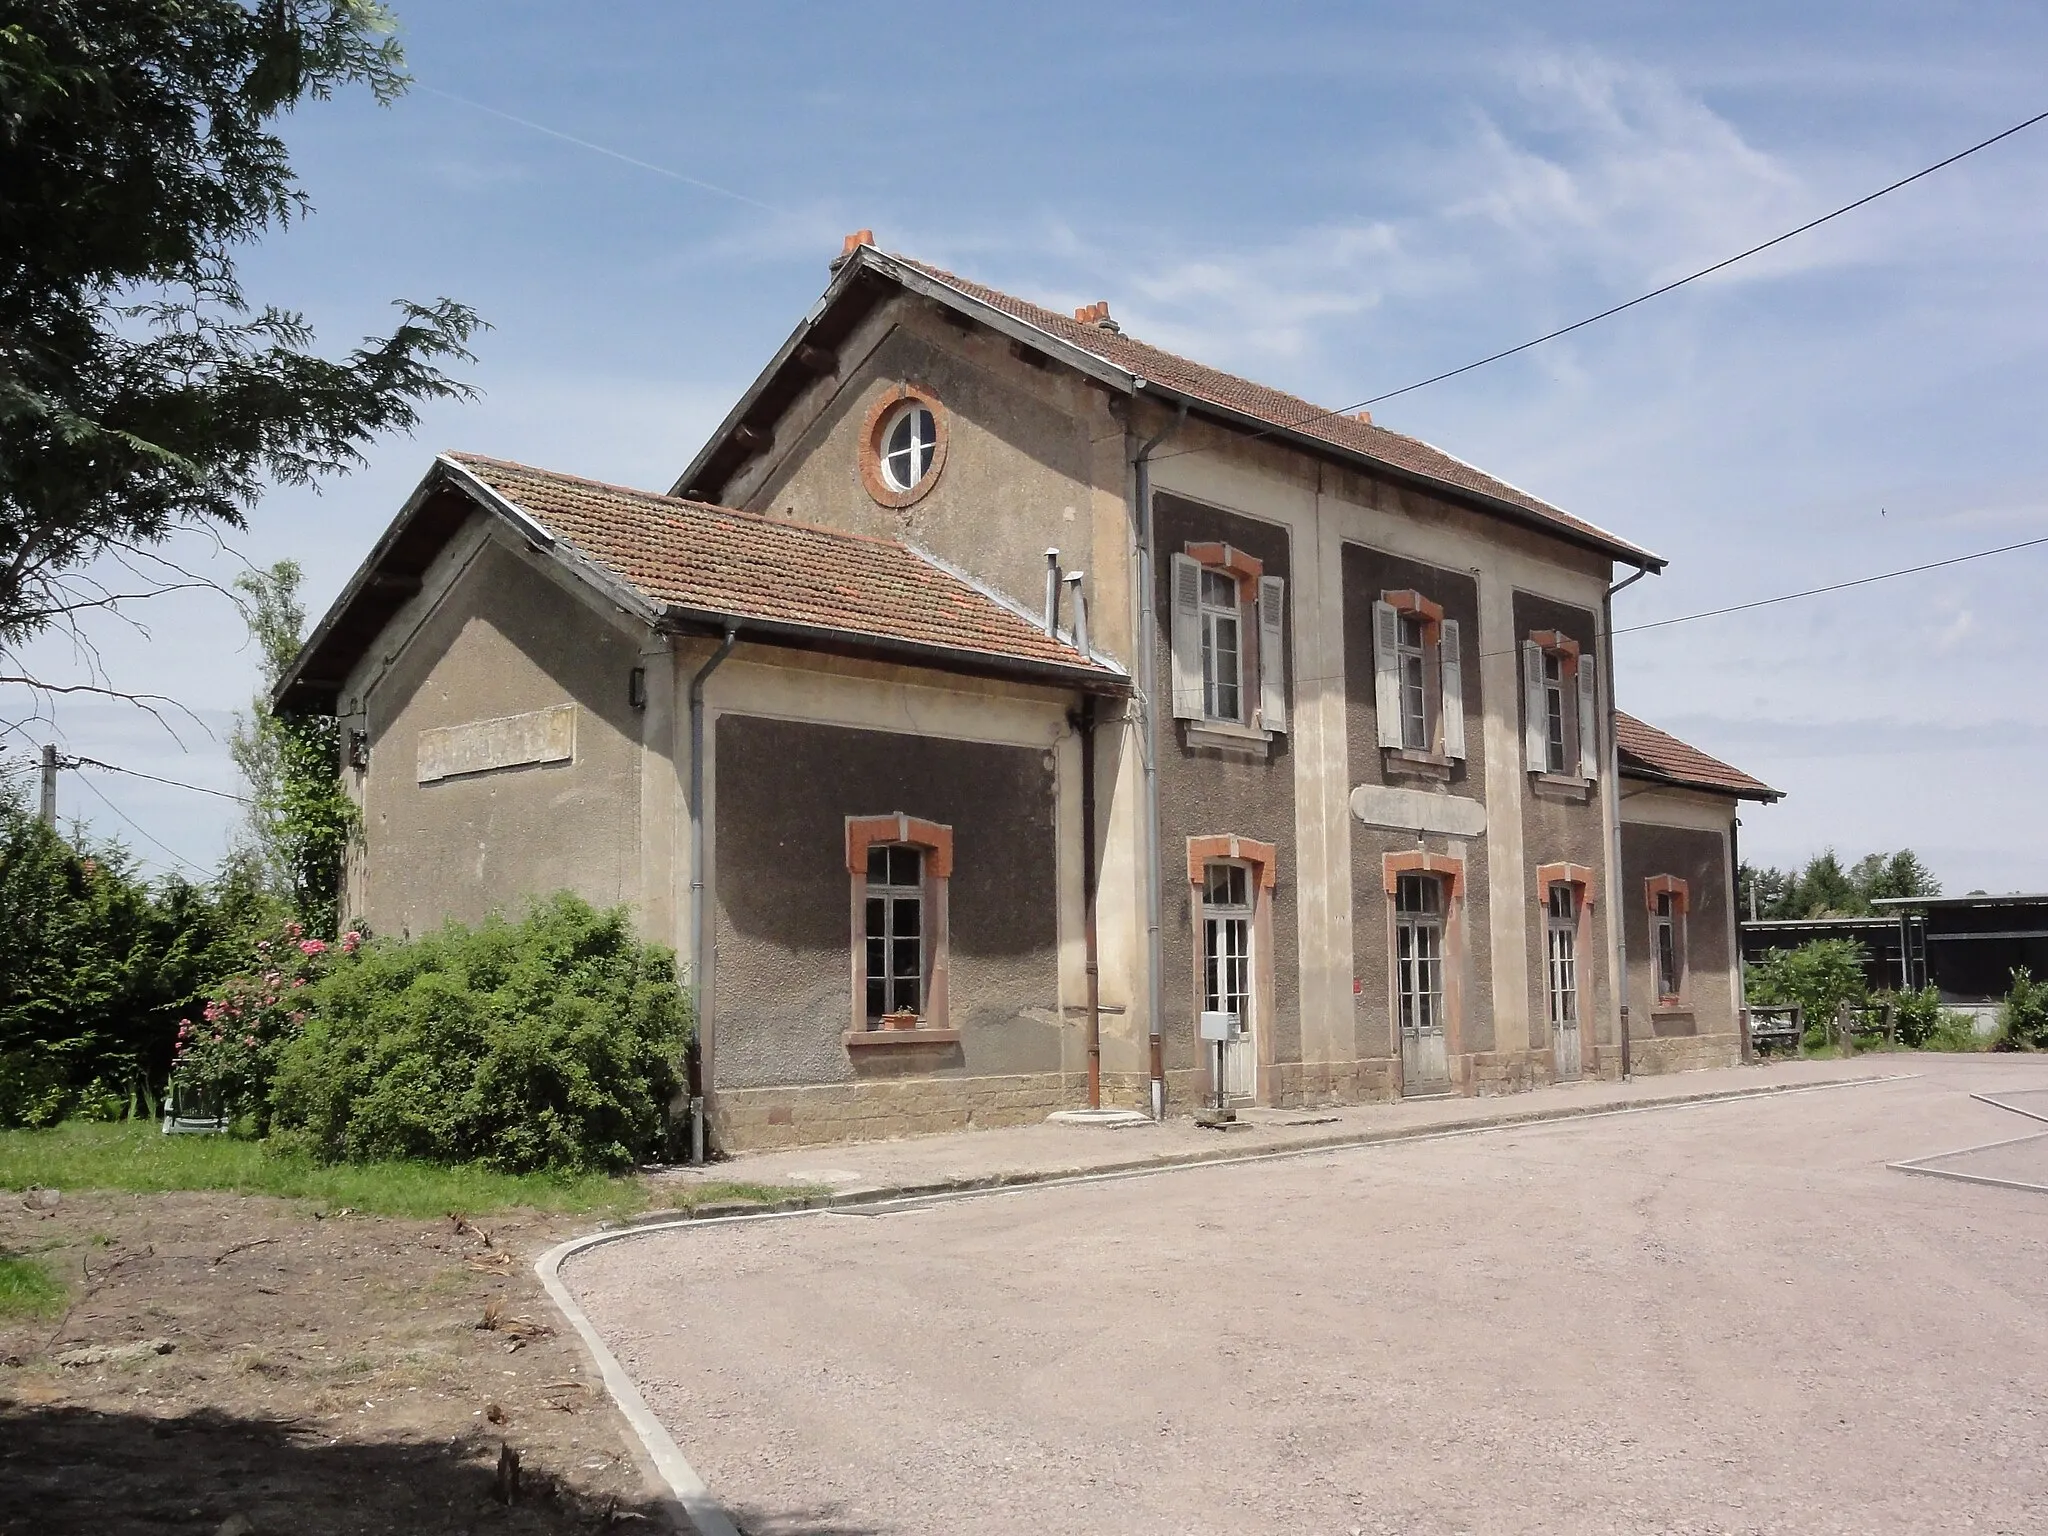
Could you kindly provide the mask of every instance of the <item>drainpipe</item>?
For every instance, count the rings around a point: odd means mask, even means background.
[[[1156,447],[1184,426],[1189,406],[1183,400],[1174,419],[1141,446],[1135,458],[1135,488],[1138,541],[1138,626],[1136,645],[1140,679],[1139,743],[1143,766],[1141,811],[1145,862],[1148,989],[1150,1109],[1154,1120],[1164,1120],[1165,1086],[1161,1029],[1163,1000],[1161,932],[1162,893],[1158,772],[1159,717],[1156,706],[1157,678],[1153,519],[1149,459]]]
[[[1619,903],[1616,914],[1617,970],[1617,994],[1619,1001],[1619,1039],[1622,1081],[1632,1078],[1631,1028],[1629,994],[1626,882],[1623,863],[1616,692],[1612,636],[1613,596],[1650,573],[1647,566],[1639,566],[1631,576],[1607,587],[1603,598],[1602,635],[1608,687],[1608,754],[1607,791],[1613,820],[1612,847],[1613,887]]]
[[[1097,904],[1095,742],[1097,707],[1095,695],[1083,696],[1076,720],[1080,741],[1082,875],[1084,886],[1084,963],[1086,1010],[1085,1040],[1087,1071],[1087,1108],[1101,1108],[1101,1046]]]
[[[691,1162],[701,1165],[705,1159],[704,1085],[701,1080],[701,1043],[706,1025],[701,1005],[710,944],[709,924],[704,893],[704,685],[712,673],[727,659],[737,643],[738,622],[727,618],[722,644],[692,677],[688,698],[690,770],[689,780],[690,860],[692,913],[691,984],[695,1025],[690,1088]]]

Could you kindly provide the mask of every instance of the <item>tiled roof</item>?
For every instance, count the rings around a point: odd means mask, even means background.
[[[892,255],[892,259],[969,297],[1046,332],[1117,369],[1278,428],[1295,431],[1430,480],[1508,504],[1542,521],[1659,564],[1656,556],[1416,438],[1379,427],[1358,416],[1328,411],[1300,398],[1161,350],[1134,338],[1006,294],[910,258]]]
[[[1623,774],[1633,765],[1648,771],[1651,776],[1683,785],[1766,801],[1782,798],[1782,793],[1666,733],[1617,710],[1614,716]]]
[[[1122,676],[1115,668],[1086,656],[970,581],[902,543],[597,482],[468,453],[442,457],[655,605],[863,639],[902,643],[1002,662],[1091,672],[1106,681]]]

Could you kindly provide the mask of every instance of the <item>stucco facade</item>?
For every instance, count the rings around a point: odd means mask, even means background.
[[[1705,797],[1661,785],[1618,804],[1605,608],[1616,560],[1651,557],[1416,443],[1347,420],[1322,443],[1246,427],[1228,410],[1105,364],[1135,357],[1101,311],[1076,324],[851,245],[832,287],[664,500],[485,461],[445,461],[309,647],[303,677],[348,661],[338,684],[290,684],[334,703],[357,750],[343,775],[364,811],[347,904],[381,931],[414,932],[562,887],[636,912],[643,932],[675,948],[699,999],[701,1084],[715,1144],[732,1149],[1014,1122],[1085,1102],[1092,1026],[1104,1104],[1186,1109],[1218,1089],[1197,1016],[1223,1008],[1245,1029],[1223,1084],[1241,1102],[1294,1106],[1433,1093],[1495,1093],[1624,1070],[1617,947],[1627,936],[1638,1069],[1707,1065],[1728,1056],[1739,983],[1714,925],[1728,856]],[[1683,1011],[1651,997],[1643,871],[1684,877],[1694,922]],[[805,552],[782,580],[840,614],[828,624],[755,581],[748,541],[799,524],[832,531],[845,560]],[[871,620],[854,566],[878,560],[924,592]],[[732,543],[730,599],[698,581],[685,524]],[[917,927],[915,1007],[896,1006],[892,966],[899,918]],[[646,565],[606,516],[641,519],[668,565]],[[914,852],[911,877],[866,862],[874,846]],[[1049,554],[1062,584],[1053,625],[1043,623]]]

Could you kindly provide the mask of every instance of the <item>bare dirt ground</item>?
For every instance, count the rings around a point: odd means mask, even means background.
[[[0,1532],[210,1536],[238,1516],[254,1536],[403,1533],[669,1531],[602,1386],[532,1275],[533,1257],[590,1220],[539,1216],[478,1218],[491,1240],[452,1224],[321,1213],[305,1202],[217,1195],[70,1194],[46,1214],[9,1192],[0,1206],[0,1250],[39,1252],[73,1281],[74,1306],[64,1318],[0,1325]],[[171,1352],[94,1364],[58,1364],[68,1350],[169,1340]],[[521,1456],[519,1497],[504,1503],[497,1468],[506,1445]],[[495,1303],[495,1329],[476,1326]],[[524,1320],[559,1331],[529,1335]]]
[[[1917,1059],[1920,1078],[941,1203],[894,1213],[830,1213],[647,1235],[578,1257],[565,1275],[697,1469],[750,1533],[1468,1533],[2039,1533],[2048,1524],[2048,1196],[1904,1175],[1882,1165],[2026,1132],[2028,1121],[1970,1100],[1969,1093],[2048,1086],[2040,1061]]]

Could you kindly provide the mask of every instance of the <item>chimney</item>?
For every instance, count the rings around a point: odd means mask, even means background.
[[[1110,307],[1107,301],[1099,301],[1078,308],[1073,312],[1075,321],[1114,333],[1120,332],[1120,328],[1110,313]]]
[[[852,255],[856,249],[862,246],[873,246],[875,242],[872,229],[861,229],[844,236],[841,253],[830,265],[830,269],[836,272]]]
[[[1355,419],[1367,425],[1372,425],[1372,413],[1368,410],[1360,410],[1354,413]]]
[[[1045,551],[1047,566],[1045,594],[1044,628],[1048,635],[1056,636],[1061,582],[1060,553],[1057,548],[1049,548]]]
[[[1071,589],[1073,647],[1084,655],[1090,655],[1084,589],[1083,585],[1085,573],[1081,571],[1066,572],[1064,580]]]

